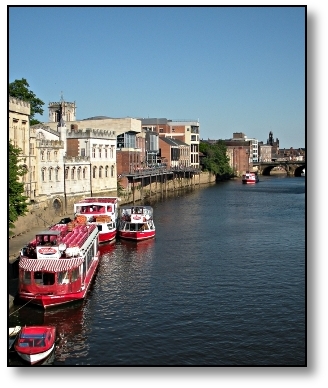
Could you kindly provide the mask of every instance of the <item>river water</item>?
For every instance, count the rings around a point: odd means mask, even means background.
[[[156,231],[156,239],[138,243],[120,241],[102,246],[102,257],[95,281],[86,299],[73,305],[46,311],[29,306],[18,309],[9,318],[9,325],[51,324],[57,326],[58,338],[57,346],[48,365],[163,366],[211,365],[222,366],[306,366],[306,267],[305,240],[306,236],[305,205],[305,179],[301,177],[261,176],[258,185],[243,185],[240,180],[233,180],[198,189],[169,198],[152,201]],[[10,351],[8,365],[24,365],[15,353]]]

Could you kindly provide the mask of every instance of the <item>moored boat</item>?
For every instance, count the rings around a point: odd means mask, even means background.
[[[76,220],[67,224],[56,224],[47,230],[37,233],[35,239],[21,250],[19,262],[19,276],[18,295],[21,300],[27,302],[43,307],[44,309],[83,299],[86,295],[95,276],[98,267],[100,255],[98,239],[99,233],[97,226],[80,224]]]
[[[17,339],[14,345],[15,350],[22,359],[26,361],[32,365],[36,364],[46,359],[51,353],[54,349],[56,337],[56,326],[26,326],[22,327]]]
[[[258,174],[255,172],[249,172],[247,171],[246,173],[242,175],[242,183],[245,184],[249,184],[258,183],[259,181]]]
[[[121,206],[119,209],[118,236],[123,239],[133,240],[136,241],[140,241],[155,237],[156,230],[155,229],[155,225],[153,219],[153,208],[150,206]]]
[[[11,349],[15,341],[17,336],[19,333],[21,329],[21,326],[16,326],[14,327],[9,327],[9,350]]]
[[[118,206],[119,197],[87,197],[74,204],[74,209],[75,217],[78,218],[81,223],[97,225],[99,232],[99,242],[104,243],[112,241],[116,238],[117,230]]]

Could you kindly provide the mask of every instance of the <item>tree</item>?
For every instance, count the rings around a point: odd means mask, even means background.
[[[35,94],[29,89],[29,85],[26,79],[22,78],[21,80],[16,80],[9,84],[9,95],[13,97],[17,98],[30,103],[30,125],[42,123],[34,118],[35,114],[39,114],[42,115],[44,111],[42,107],[44,103],[41,99],[37,98]]]
[[[23,161],[20,157],[22,151],[18,148],[15,148],[9,140],[9,169],[8,173],[9,177],[8,181],[9,201],[9,231],[15,227],[14,223],[18,218],[18,217],[26,214],[27,210],[27,202],[25,201],[29,198],[23,195],[24,189],[24,183],[19,181],[19,177],[25,175],[27,171],[26,165],[25,167],[24,164],[19,164]]]
[[[206,142],[200,142],[199,149],[205,156],[202,162],[204,170],[209,171],[217,175],[224,176],[232,176],[232,170],[229,164],[229,159],[227,155],[227,148],[225,144],[221,139],[214,144],[210,144]]]

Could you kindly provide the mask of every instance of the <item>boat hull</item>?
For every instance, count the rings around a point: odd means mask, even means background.
[[[242,183],[245,184],[253,184],[258,183],[259,180],[242,180]]]
[[[56,345],[53,344],[50,349],[47,350],[43,352],[39,353],[32,354],[28,354],[17,351],[17,354],[25,361],[31,364],[32,365],[36,364],[44,360],[51,354],[54,349],[54,346]]]
[[[126,231],[119,231],[118,234],[121,239],[133,240],[136,241],[142,241],[148,239],[150,239],[155,237],[155,230],[151,230],[151,231]]]
[[[112,241],[116,238],[117,231],[115,228],[114,230],[107,232],[100,232],[99,235],[99,243],[106,243]]]

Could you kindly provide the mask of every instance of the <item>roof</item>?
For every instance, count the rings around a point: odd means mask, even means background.
[[[61,231],[59,230],[46,230],[44,231],[39,232],[35,235],[39,236],[42,235],[55,236],[53,235],[57,236],[61,234]]]
[[[166,137],[160,136],[159,138],[160,140],[165,142],[171,146],[189,146],[186,143],[181,141],[182,140]]]
[[[74,268],[78,267],[82,264],[84,260],[83,258],[61,259],[37,259],[21,258],[19,262],[19,268],[23,269],[27,271],[37,271],[56,272],[65,271]]]

